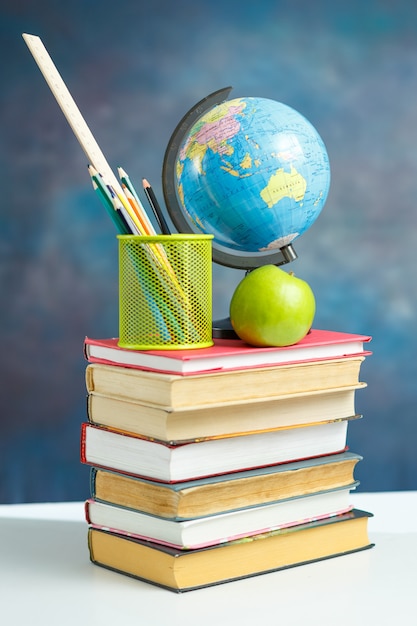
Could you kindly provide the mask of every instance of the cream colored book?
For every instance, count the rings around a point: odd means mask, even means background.
[[[180,408],[243,402],[325,390],[356,385],[359,381],[360,370],[365,356],[356,356],[347,358],[282,365],[275,367],[244,369],[225,372],[216,372],[186,376],[156,372],[99,363],[88,363],[86,370],[86,391],[120,399],[161,406],[171,410]]]
[[[360,455],[348,451],[342,453],[234,473],[178,483],[162,483],[98,468],[91,468],[91,496],[97,500],[170,519],[186,519],[211,515],[236,509],[264,504],[282,499],[315,493],[321,490],[333,489],[351,484],[354,480],[354,470],[358,462],[363,459]]]
[[[232,404],[228,403],[174,409],[149,405],[94,393],[88,395],[88,416],[90,423],[96,424],[172,443],[253,432],[259,432],[304,425],[355,416],[355,395],[357,390],[366,387],[364,382],[351,387],[333,388],[301,394],[286,395],[276,398],[254,399]]]

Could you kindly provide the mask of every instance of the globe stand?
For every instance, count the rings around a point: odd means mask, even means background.
[[[298,255],[291,244],[286,245],[280,248],[281,255],[282,253],[283,261],[280,263],[276,263],[276,265],[282,265],[289,262],[296,260]]]
[[[219,339],[238,340],[239,338],[235,332],[232,326],[231,321],[229,317],[213,321],[212,332],[213,339]]]

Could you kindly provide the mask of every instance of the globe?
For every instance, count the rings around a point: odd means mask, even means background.
[[[175,157],[170,175],[174,175],[175,202],[180,208],[193,232],[214,234],[213,246],[227,251],[241,259],[260,257],[261,261],[229,263],[236,266],[262,264],[262,258],[289,245],[315,222],[326,201],[330,183],[330,171],[328,155],[324,143],[313,125],[302,115],[291,107],[271,99],[255,97],[242,97],[220,102],[209,107],[187,127],[182,126],[181,142],[175,148]],[[168,210],[171,198],[167,197]]]

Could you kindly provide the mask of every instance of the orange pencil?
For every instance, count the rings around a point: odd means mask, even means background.
[[[145,221],[144,215],[140,208],[140,207],[135,198],[128,188],[124,185],[122,185],[123,190],[128,201],[141,227],[141,234],[150,236],[156,234],[152,227],[151,229],[146,219]]]

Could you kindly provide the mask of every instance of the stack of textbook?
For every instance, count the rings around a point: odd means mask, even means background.
[[[370,547],[367,530],[368,513],[352,509],[349,492],[357,486],[353,472],[361,457],[346,448],[348,425],[360,416],[355,413],[355,392],[366,385],[360,381],[360,368],[369,351],[364,348],[370,337],[330,331],[313,330],[299,344],[283,348],[255,348],[234,340],[216,340],[213,348],[179,351],[133,351],[119,348],[116,340],[85,340],[88,421],[82,425],[81,459],[91,466],[91,497],[86,503],[90,556],[94,563],[176,591],[185,591],[350,553]]]

